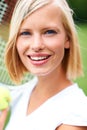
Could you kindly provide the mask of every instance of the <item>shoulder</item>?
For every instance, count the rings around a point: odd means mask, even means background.
[[[76,110],[77,107],[78,109],[79,105],[84,105],[82,106],[87,105],[87,97],[84,93],[82,89],[76,84],[73,84],[69,86],[62,91],[58,94],[57,98],[58,100],[58,98],[62,100],[60,101],[65,105],[66,105],[67,110],[69,106],[70,110],[73,110],[71,109]]]
[[[67,96],[67,103],[69,103],[70,108],[73,108],[73,111],[74,110],[77,111],[75,110],[79,111],[76,109],[80,108],[82,108],[86,107],[87,109],[87,97],[84,93],[82,89],[76,84],[74,84],[69,88],[66,98]],[[72,110],[72,109],[71,109],[71,110]]]
[[[62,125],[60,126],[55,130],[87,130],[87,127],[83,127],[75,126],[66,125]]]
[[[56,102],[55,105],[56,103],[58,107],[55,107],[59,109],[57,110],[55,110],[57,115],[59,116],[58,113],[60,109],[60,114],[62,118],[61,120],[61,124],[69,125],[74,126],[74,125],[77,126],[87,126],[87,98],[83,91],[81,91],[83,90],[79,88],[77,84],[74,84],[68,87],[64,90],[58,95],[60,97],[56,99]]]
[[[74,126],[72,125],[79,126],[87,126],[87,98],[83,91],[81,91],[83,90],[79,88],[77,84],[73,84],[75,85],[70,87],[72,88],[69,89],[72,89],[68,91],[70,92],[67,96],[66,94],[67,99],[66,97],[66,104],[67,102],[66,107],[66,116],[62,123],[63,124],[65,124],[65,126],[70,127],[66,125],[70,125]],[[80,129],[81,128],[77,129],[75,130],[80,130]],[[81,130],[85,130],[86,129],[81,129]]]
[[[85,103],[83,102],[87,100],[87,96],[85,95],[83,91],[78,85],[78,83],[77,85],[76,83],[66,88],[66,90],[64,91],[62,95],[64,95],[65,99],[66,100],[68,101],[66,102],[71,104],[69,105],[75,105],[79,103],[80,104],[81,103]]]

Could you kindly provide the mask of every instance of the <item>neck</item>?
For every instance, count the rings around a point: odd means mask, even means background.
[[[60,71],[58,70],[54,70],[56,71],[51,73],[51,74],[39,77],[38,76],[38,80],[37,89],[41,91],[40,92],[42,91],[42,94],[44,91],[44,93],[48,92],[46,93],[50,92],[49,93],[53,92],[51,93],[55,92],[53,93],[59,92],[63,89],[70,85],[71,83],[66,77],[66,76],[62,69]]]

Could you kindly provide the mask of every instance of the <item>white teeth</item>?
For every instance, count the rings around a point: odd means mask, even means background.
[[[44,60],[48,57],[45,56],[43,57],[30,57],[31,59],[36,61],[43,60]]]

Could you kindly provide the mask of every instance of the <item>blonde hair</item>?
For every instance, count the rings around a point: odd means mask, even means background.
[[[63,67],[66,74],[69,79],[75,79],[77,77],[82,75],[83,74],[82,67],[80,52],[80,48],[79,46],[77,34],[74,22],[72,16],[72,12],[73,12],[68,5],[66,1],[67,0],[19,0],[16,5],[14,10],[11,22],[10,31],[8,42],[7,44],[5,57],[6,65],[8,69],[8,71],[12,79],[17,83],[19,83],[20,82],[22,77],[23,77],[24,73],[28,71],[23,64],[18,54],[16,47],[16,43],[19,30],[22,23],[29,15],[38,9],[42,7],[51,3],[55,4],[55,6],[59,6],[57,7],[61,10],[62,18],[62,22],[65,29],[67,35],[70,41],[70,47],[69,49],[65,49],[65,54],[62,64],[63,62]]]

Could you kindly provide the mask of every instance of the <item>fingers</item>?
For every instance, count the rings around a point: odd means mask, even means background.
[[[8,112],[8,107],[7,109],[3,110],[0,115],[0,130],[4,130],[3,129],[5,122]]]

